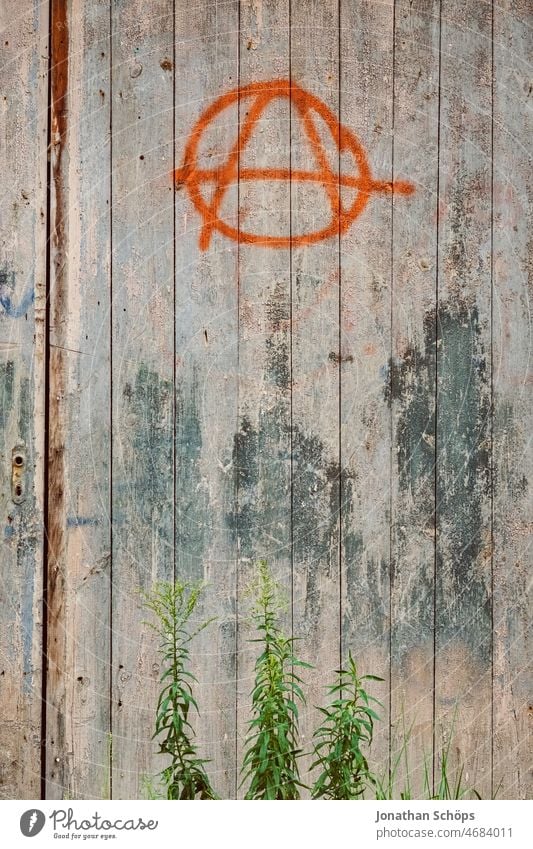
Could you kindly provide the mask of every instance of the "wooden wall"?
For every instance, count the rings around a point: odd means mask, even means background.
[[[139,604],[138,588],[175,576],[208,580],[202,615],[217,617],[197,643],[193,664],[199,681],[198,741],[220,795],[238,796],[238,769],[246,727],[254,654],[247,621],[246,590],[257,558],[267,558],[290,599],[285,624],[313,665],[301,733],[308,744],[325,685],[351,649],[361,669],[384,677],[376,691],[385,706],[373,758],[383,770],[395,759],[403,727],[411,727],[410,760],[413,794],[421,792],[425,758],[436,760],[453,727],[451,755],[483,797],[523,798],[531,795],[531,692],[528,688],[532,505],[531,301],[528,220],[531,180],[530,10],[525,0],[202,0],[5,0],[0,7],[0,560],[0,797],[9,798],[137,798],[145,778],[162,767],[151,740],[159,672],[157,652]],[[204,115],[219,97],[237,89],[237,93]],[[326,239],[308,236],[329,228]]]

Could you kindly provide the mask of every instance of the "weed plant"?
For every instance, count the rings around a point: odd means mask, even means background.
[[[310,666],[294,656],[293,640],[282,633],[279,623],[279,613],[283,606],[280,599],[280,589],[274,580],[265,561],[260,561],[256,580],[252,589],[255,600],[252,612],[252,619],[260,636],[251,641],[261,647],[255,666],[255,679],[252,694],[252,717],[249,724],[242,770],[242,784],[249,782],[245,799],[284,800],[300,799],[300,789],[304,786],[300,777],[298,761],[301,751],[298,745],[298,704],[305,704],[305,699],[301,687],[302,682],[295,669]]]
[[[429,800],[457,800],[475,797],[481,799],[476,789],[466,785],[464,781],[464,764],[459,765],[453,775],[450,768],[450,750],[453,739],[454,716],[448,742],[441,749],[438,755],[434,778],[431,755],[424,754],[424,772],[422,794],[421,798]],[[376,785],[376,800],[393,800],[399,798],[403,800],[410,800],[421,797],[414,796],[410,777],[412,773],[409,760],[409,743],[412,735],[413,723],[407,730],[402,716],[402,736],[399,748],[392,763],[388,775],[377,780]],[[401,790],[397,790],[397,777],[399,769],[402,763],[405,776],[405,783]]]
[[[383,707],[378,700],[366,692],[364,682],[384,680],[372,675],[358,676],[356,665],[350,652],[346,668],[336,670],[337,680],[328,690],[333,699],[326,708],[318,707],[324,719],[313,735],[316,759],[310,769],[320,768],[320,773],[312,789],[312,799],[348,800],[361,798],[367,788],[376,788],[377,780],[370,768],[364,751],[370,747],[373,738],[374,722],[379,720],[379,715],[371,708],[371,703]]]
[[[408,745],[413,731],[403,723],[401,742],[389,770],[381,777],[376,776],[368,760],[378,715],[372,706],[383,707],[378,700],[367,692],[367,683],[384,680],[371,674],[359,677],[355,661],[350,653],[345,667],[336,671],[336,680],[328,687],[329,705],[319,708],[323,721],[313,734],[314,760],[310,770],[319,772],[313,785],[308,788],[300,776],[299,759],[303,753],[299,745],[299,706],[306,704],[298,669],[313,667],[294,656],[294,638],[285,636],[280,625],[280,616],[284,607],[281,589],[272,576],[266,561],[260,561],[255,579],[250,589],[253,596],[251,618],[259,636],[251,641],[259,647],[252,693],[252,705],[241,773],[241,786],[247,785],[245,799],[295,800],[300,798],[302,788],[311,789],[312,799],[347,800],[362,798],[369,791],[377,800],[412,799]],[[217,799],[204,766],[209,762],[199,756],[190,719],[192,711],[199,711],[192,689],[196,680],[189,667],[191,641],[211,620],[191,629],[190,622],[202,592],[202,584],[158,582],[142,599],[155,620],[147,623],[158,635],[162,669],[154,735],[159,740],[159,751],[171,761],[155,778],[144,778],[148,798],[187,799]],[[440,751],[434,776],[431,758],[424,757],[423,799],[457,800],[480,795],[465,785],[463,765],[452,774],[450,767],[450,751],[453,735],[453,723],[448,742]],[[401,791],[397,788],[400,765],[406,778]],[[163,797],[155,781],[164,789]],[[103,797],[110,795],[106,786]]]
[[[217,799],[204,766],[208,761],[199,757],[194,740],[194,730],[190,722],[191,708],[198,712],[198,706],[191,687],[197,681],[189,668],[189,646],[194,637],[208,625],[210,620],[202,623],[194,630],[190,631],[189,622],[197,606],[202,589],[202,584],[188,584],[177,581],[173,583],[157,582],[150,592],[143,595],[145,607],[154,615],[156,621],[147,623],[157,634],[160,640],[159,650],[162,661],[161,688],[157,705],[154,737],[159,739],[159,753],[170,757],[170,764],[162,770],[158,777],[166,791],[166,798],[172,800]]]

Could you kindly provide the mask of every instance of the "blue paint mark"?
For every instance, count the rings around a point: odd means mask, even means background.
[[[15,530],[13,526],[9,525],[4,527],[4,538],[7,540],[11,539],[14,535],[15,534]]]
[[[98,520],[94,518],[87,517],[69,516],[67,519],[67,527],[71,527],[94,526],[99,524]]]
[[[27,290],[21,301],[18,305],[14,304],[12,300],[12,295],[15,289],[15,273],[5,265],[0,271],[0,306],[6,315],[11,318],[16,319],[25,315],[34,301],[34,290],[33,285]]]
[[[30,308],[34,301],[34,293],[33,289],[28,290],[18,306],[14,305],[9,295],[0,295],[0,305],[8,317],[15,319],[22,317]]]

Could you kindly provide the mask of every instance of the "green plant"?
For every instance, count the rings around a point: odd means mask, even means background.
[[[463,763],[459,765],[453,778],[452,777],[449,770],[449,752],[452,739],[450,735],[447,745],[442,748],[438,757],[438,761],[437,772],[435,776],[435,788],[433,793],[431,793],[431,784],[429,774],[429,768],[427,760],[425,758],[424,783],[426,798],[434,800],[455,800],[464,799],[470,793],[478,799],[482,798],[474,788],[466,787],[463,782],[464,767]]]
[[[159,789],[155,784],[154,779],[152,776],[144,774],[141,778],[142,798],[150,800],[162,800],[163,798]]]
[[[424,754],[424,771],[422,793],[422,798],[429,800],[455,800],[464,799],[470,796],[481,799],[476,789],[466,786],[463,781],[464,765],[460,763],[452,777],[450,769],[450,750],[453,738],[453,730],[455,719],[455,714],[447,744],[439,751],[434,778],[433,776],[432,759],[428,754]],[[414,799],[411,784],[411,771],[409,761],[409,743],[413,729],[413,724],[406,730],[404,717],[402,714],[402,735],[401,744],[396,754],[387,777],[383,777],[376,782],[376,799],[383,800],[390,800],[398,798],[405,800]],[[396,789],[397,773],[401,762],[403,762],[405,775],[405,785],[399,793]]]
[[[275,582],[265,560],[258,563],[258,573],[252,589],[255,599],[251,617],[261,637],[251,641],[261,645],[262,650],[255,664],[255,680],[252,695],[252,717],[249,726],[242,769],[243,778],[241,785],[250,780],[245,799],[299,799],[302,785],[299,772],[298,759],[301,751],[298,747],[298,702],[306,703],[300,685],[302,681],[295,671],[295,667],[307,667],[311,666],[294,657],[293,646],[294,640],[283,635],[278,620],[279,613],[282,608],[279,586]]]
[[[391,761],[390,769],[376,781],[375,794],[376,799],[381,800],[392,800],[397,798],[396,793],[397,774],[401,764],[403,761],[405,772],[405,779],[406,783],[398,795],[401,800],[412,800],[408,747],[409,741],[411,737],[414,723],[407,730],[406,728],[404,711],[402,709],[402,730],[401,743],[398,749],[394,746],[395,752],[394,757]]]
[[[314,733],[316,759],[310,770],[320,767],[321,771],[312,789],[312,798],[317,799],[347,800],[360,798],[368,787],[376,787],[376,781],[363,750],[372,744],[374,723],[379,717],[369,704],[372,702],[382,707],[381,703],[364,689],[364,681],[383,681],[374,675],[358,676],[356,665],[350,652],[346,668],[336,670],[337,680],[328,690],[333,699],[326,708],[318,708],[325,718],[320,726]]]
[[[198,711],[198,705],[192,694],[192,685],[196,680],[188,668],[189,662],[189,645],[192,639],[212,621],[205,621],[190,633],[188,623],[197,605],[202,589],[202,584],[188,584],[177,581],[173,583],[159,582],[147,593],[143,593],[144,604],[155,616],[155,623],[148,622],[160,639],[159,649],[162,660],[161,688],[157,705],[154,737],[160,737],[159,752],[170,757],[170,763],[158,776],[166,790],[166,799],[217,799],[203,765],[208,761],[199,758],[193,739],[194,731],[189,720],[191,707]]]

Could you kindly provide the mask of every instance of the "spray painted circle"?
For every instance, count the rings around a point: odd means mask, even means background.
[[[229,238],[245,244],[276,248],[313,244],[325,239],[344,233],[362,212],[373,193],[391,193],[408,195],[414,192],[413,184],[403,181],[382,181],[373,179],[365,151],[353,132],[340,124],[333,112],[318,98],[291,81],[282,79],[255,83],[235,89],[218,98],[203,113],[193,128],[185,148],[183,164],[174,174],[176,187],[186,186],[191,199],[203,222],[199,241],[200,249],[207,250],[215,230]],[[323,187],[331,208],[331,219],[325,227],[311,232],[287,236],[255,234],[229,224],[220,215],[221,204],[229,187],[239,181],[299,181],[319,184]],[[250,168],[240,167],[241,156],[252,137],[261,116],[272,101],[279,98],[286,99],[293,104],[318,167],[313,170],[285,168]],[[214,169],[200,168],[198,163],[199,147],[202,137],[213,121],[227,108],[251,100],[247,114],[237,132],[237,137],[225,163]],[[316,115],[324,122],[339,153],[349,153],[353,156],[354,174],[342,174],[331,167],[325,146],[316,124]],[[356,190],[352,204],[343,205],[341,198],[341,186]],[[208,183],[214,186],[210,202],[202,195],[202,187]]]

